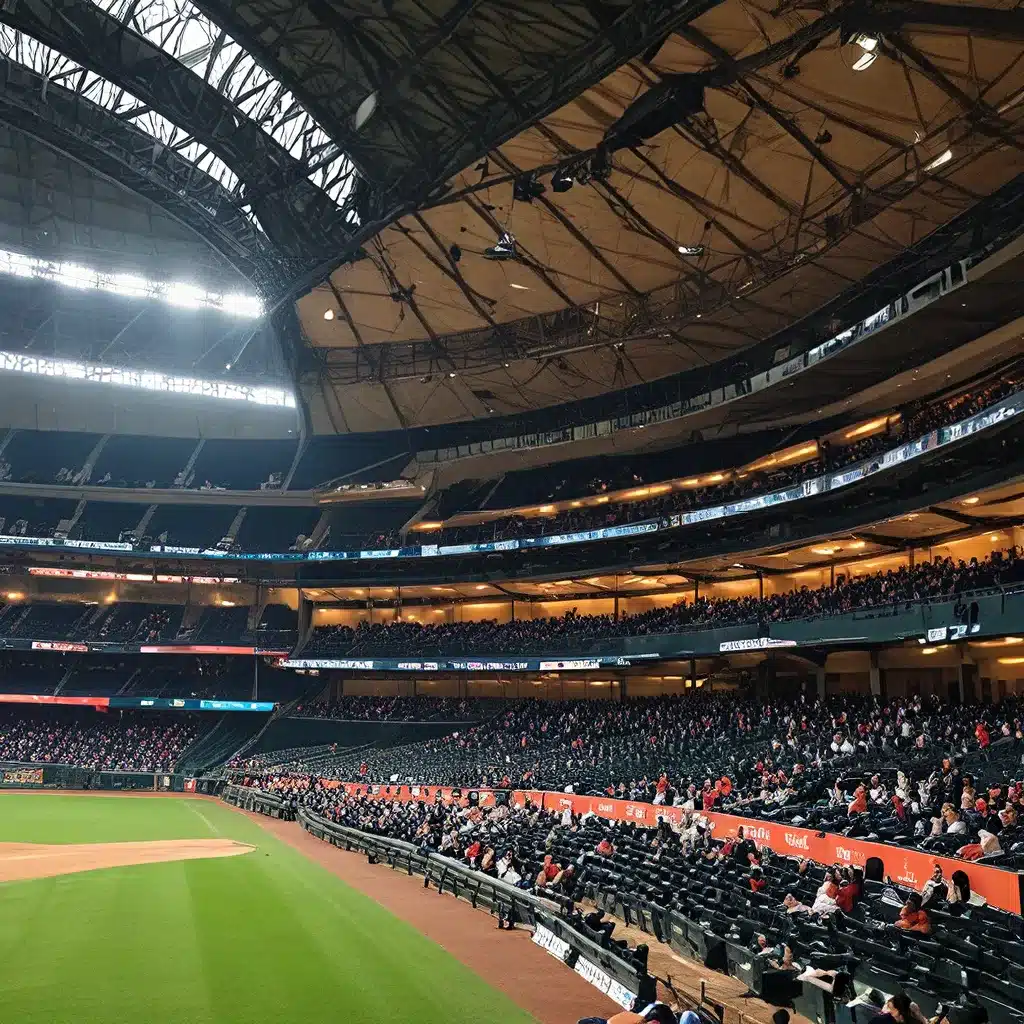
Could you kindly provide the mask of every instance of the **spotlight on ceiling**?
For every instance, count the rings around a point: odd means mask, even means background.
[[[326,321],[330,321],[334,319],[335,315],[334,311],[331,309],[327,309],[323,314],[323,319]]]
[[[353,126],[356,131],[360,130],[370,119],[376,111],[378,104],[378,96],[375,90],[366,96],[357,108],[353,118]]]
[[[529,203],[543,195],[546,191],[545,186],[536,180],[536,176],[532,173],[523,175],[515,180],[513,190],[513,200]]]
[[[513,235],[508,232],[503,232],[495,245],[484,250],[483,256],[489,260],[498,261],[505,261],[515,259],[517,255],[516,248],[516,243]]]
[[[861,48],[861,53],[852,65],[852,69],[857,72],[867,70],[875,61],[878,55],[877,51],[879,42],[878,37],[863,33],[853,33],[848,41]]]
[[[704,245],[678,245],[677,250],[681,255],[688,256],[701,256],[704,252]]]
[[[573,187],[574,181],[572,173],[566,169],[557,169],[552,176],[552,188],[555,193],[563,193],[568,191]]]
[[[951,149],[947,149],[924,166],[924,171],[928,173],[934,172],[946,164],[952,161],[954,155]]]

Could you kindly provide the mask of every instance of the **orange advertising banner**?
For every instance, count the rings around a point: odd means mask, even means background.
[[[940,864],[947,879],[956,870],[964,870],[970,881],[971,889],[993,906],[1018,914],[1022,906],[1017,873],[987,865],[931,855],[926,852],[849,838],[841,835],[817,832],[786,824],[714,812],[698,812],[713,824],[713,835],[719,839],[734,837],[740,829],[760,847],[767,847],[780,855],[799,856],[824,864],[854,865],[865,868],[869,859],[876,858],[882,862],[882,875],[901,885],[921,890],[930,877],[936,864]],[[601,797],[580,796],[556,792],[517,790],[510,794],[510,801],[522,807],[528,801],[549,810],[569,809],[576,814],[590,813],[614,821],[630,821],[644,827],[655,827],[661,819],[676,823],[681,822],[687,813],[680,808]],[[344,783],[347,794],[406,801],[451,802],[456,792],[460,793],[460,802],[466,805],[469,792],[477,792],[479,806],[494,806],[495,792],[488,790],[453,789],[448,787]]]
[[[883,875],[904,886],[921,889],[930,877],[936,864],[941,864],[946,879],[956,870],[964,870],[970,881],[971,889],[992,905],[1017,914],[1021,913],[1020,884],[1016,873],[996,867],[932,855],[926,852],[849,838],[841,835],[817,832],[786,824],[707,811],[703,816],[714,824],[713,835],[719,839],[734,837],[740,829],[760,847],[767,847],[780,855],[801,856],[820,863],[865,866],[871,857],[881,861]],[[516,803],[523,804],[527,799],[548,809],[570,808],[575,813],[590,813],[615,821],[632,821],[651,828],[662,819],[678,823],[687,814],[682,809],[613,799],[536,791],[518,791],[512,795]]]

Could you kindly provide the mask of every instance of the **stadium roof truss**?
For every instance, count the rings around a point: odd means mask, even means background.
[[[7,59],[8,89],[0,100],[2,120],[155,200],[202,235],[267,295],[279,288],[283,275],[300,272],[338,250],[349,238],[356,214],[347,202],[356,178],[351,164],[294,97],[231,38],[185,0],[69,2],[8,5],[0,14],[0,48]]]
[[[264,299],[281,297],[324,277],[324,270],[360,255],[360,245],[399,212],[414,208],[436,186],[480,153],[594,82],[711,0],[642,5],[618,0],[551,5],[535,0],[506,4],[469,0],[438,4],[370,2],[343,7],[316,0],[312,3],[194,4],[186,0],[26,0],[0,9],[0,48],[27,95],[0,108],[0,114],[31,134],[33,120],[50,101],[81,111],[85,129],[49,115],[42,140],[142,191],[194,227],[259,286]],[[513,87],[508,95],[475,66],[487,37],[492,55],[500,52]],[[376,114],[367,131],[352,127],[369,97]],[[474,44],[467,58],[461,31],[471,22]],[[122,143],[104,155],[104,135]],[[533,60],[519,66],[532,47]],[[556,57],[564,64],[553,76]]]
[[[405,427],[542,407],[708,364],[792,323],[1009,180],[1021,169],[1024,13],[1009,0],[624,0],[21,0],[0,5],[0,50],[7,57],[0,120],[151,199],[197,233],[256,286],[271,306],[298,297],[300,328],[283,332],[300,348],[303,390],[319,429],[363,430]],[[550,184],[545,194],[513,204],[512,187],[531,172]],[[506,231],[516,238],[516,260],[490,260],[483,253]]]
[[[319,362],[303,388],[331,430],[366,430],[431,424],[535,409],[707,366],[762,340],[807,315],[1024,170],[1024,12],[1007,0],[979,3],[888,0],[874,2],[724,0],[692,11],[661,38],[553,112],[466,162],[427,203],[395,219],[362,248],[367,258],[348,262],[298,303],[302,327]],[[507,66],[487,58],[473,65],[483,92],[507,82]],[[515,238],[516,259],[492,260],[483,255],[505,231]],[[529,201],[512,199],[514,186],[530,174],[547,190]],[[604,151],[608,167],[595,175],[595,155]]]

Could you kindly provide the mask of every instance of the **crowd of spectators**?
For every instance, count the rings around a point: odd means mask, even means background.
[[[966,774],[978,792],[986,790],[1004,766],[993,750],[1021,758],[1021,709],[1011,700],[998,705],[946,705],[920,698],[888,701],[864,697],[769,702],[701,694],[620,701],[511,701],[488,720],[421,743],[364,753],[338,766],[338,777],[377,783],[402,782],[470,787],[564,789],[579,793],[680,806],[686,810],[741,809],[755,816],[789,816],[795,807],[810,821],[808,808],[821,804],[821,817],[836,818],[835,808],[845,813],[856,799],[857,815],[882,808],[915,831],[921,819],[903,818],[893,810],[892,798],[899,790],[904,811],[913,805],[941,808],[948,801],[960,809]],[[854,781],[869,767],[879,779],[865,790],[865,811]],[[961,764],[981,758],[968,772]]]
[[[452,698],[448,697],[380,695],[374,696],[349,695],[330,699],[324,698],[301,703],[290,711],[290,717],[295,717],[357,721],[424,721],[469,722],[483,718],[493,713],[499,702],[485,699]]]
[[[183,608],[165,605],[125,604],[111,608],[110,614],[104,617],[97,628],[96,639],[102,641],[126,643],[130,642],[149,643],[173,639],[181,623]]]
[[[52,764],[72,766],[97,771],[150,772],[172,772],[183,752],[201,735],[200,717],[183,713],[168,714],[123,712],[101,713],[92,709],[56,708],[8,708],[0,710],[0,761],[43,765]]]
[[[603,639],[680,632],[689,630],[837,615],[880,606],[897,608],[928,600],[952,599],[975,590],[1024,581],[1024,556],[1016,547],[967,561],[942,558],[863,576],[837,575],[834,584],[815,588],[802,588],[761,598],[699,598],[631,615],[582,615],[573,610],[558,618],[519,619],[502,624],[492,620],[430,624],[401,620],[314,629],[303,650],[303,656],[548,654],[579,650]]]
[[[717,474],[725,479],[700,487],[675,489],[651,497],[564,509],[550,516],[511,515],[476,525],[446,528],[439,534],[439,544],[470,543],[585,531],[668,516],[776,491],[871,458],[938,428],[967,418],[1019,389],[1021,383],[1014,374],[999,378],[954,397],[906,408],[899,418],[891,417],[882,432],[838,446],[819,441],[817,456],[784,468],[739,474],[732,472]],[[618,487],[635,487],[660,481],[646,481],[624,466],[617,475],[592,479],[590,496],[601,496]],[[560,489],[556,484],[552,491],[560,498]]]
[[[950,858],[1014,866],[1024,844],[1023,710],[1017,705],[948,705],[935,699],[856,697],[756,701],[696,694],[652,700],[513,703],[489,721],[424,744],[354,755],[362,761],[347,780],[368,784],[348,788],[318,777],[299,777],[286,766],[273,776],[238,774],[235,781],[284,796],[295,806],[352,829],[405,842],[556,902],[574,928],[625,958],[635,957],[601,907],[633,907],[634,923],[670,911],[759,958],[785,1000],[806,983],[848,1000],[860,991],[874,1014],[905,1010],[904,1024],[933,1020],[979,1024],[993,1008],[996,1021],[1024,995],[1024,929],[1019,918],[988,907],[972,890],[968,872],[939,864],[916,891],[866,878],[862,868],[779,856],[742,833],[718,836],[706,812],[720,810],[929,851]],[[681,808],[678,820],[660,819],[654,828],[503,797],[500,791],[515,788],[581,792]],[[462,786],[451,798],[400,799],[386,786],[404,782]],[[494,806],[481,807],[468,793],[479,785],[500,790]],[[943,956],[956,965],[951,975],[936,964]],[[877,1024],[897,1024],[902,1018],[890,1015]],[[892,996],[872,997],[875,987]]]

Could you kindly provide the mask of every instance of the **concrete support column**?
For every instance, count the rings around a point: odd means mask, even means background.
[[[816,679],[817,695],[820,699],[824,699],[826,695],[826,674],[824,666],[816,668]]]
[[[869,679],[870,687],[870,692],[872,696],[881,696],[881,672],[878,663],[878,651],[870,651],[870,658]]]

